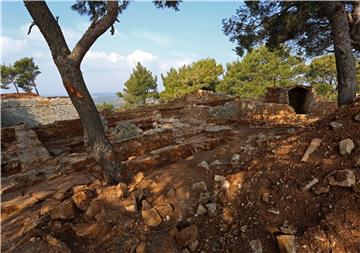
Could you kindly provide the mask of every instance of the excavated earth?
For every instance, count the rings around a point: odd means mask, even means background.
[[[108,136],[118,152],[118,157],[130,181],[111,186],[104,186],[101,182],[102,177],[101,170],[85,152],[82,126],[78,120],[64,121],[31,129],[24,125],[2,128],[1,205],[1,251],[6,252],[156,252],[255,252],[360,252],[360,101],[356,102],[320,118],[294,114],[286,105],[280,110],[275,110],[274,105],[254,104],[259,108],[248,114],[237,113],[229,118],[226,114],[237,99],[232,97],[200,96],[190,96],[165,105],[149,106],[128,111],[102,112]],[[301,161],[309,146],[313,149],[309,156]],[[265,117],[263,112],[272,110],[272,116]],[[225,115],[219,114],[225,108]]]

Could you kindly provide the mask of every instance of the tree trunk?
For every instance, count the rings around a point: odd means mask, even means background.
[[[104,182],[111,185],[125,179],[121,174],[120,162],[116,159],[116,154],[115,150],[106,137],[103,125],[102,124],[99,113],[86,87],[80,68],[69,61],[65,64],[57,65],[64,85],[74,106],[78,113],[84,129],[85,139],[85,146],[88,153],[92,155],[96,161],[103,168]]]
[[[339,2],[326,2],[327,12],[331,25],[334,47],[336,63],[337,74],[338,84],[338,104],[339,106],[348,104],[352,103],[356,95],[357,88],[356,69],[356,65],[355,58],[352,52],[351,40],[348,22],[343,3]]]
[[[18,94],[19,92],[19,91],[17,86],[14,82],[14,86],[17,92]]]
[[[35,92],[36,90],[37,95],[39,95],[39,93],[36,87],[37,86],[34,86]]]

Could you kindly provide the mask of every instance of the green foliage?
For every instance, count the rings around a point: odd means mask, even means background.
[[[108,103],[104,102],[102,103],[96,105],[96,106],[98,110],[112,110],[114,109],[114,105],[112,103]]]
[[[31,58],[25,57],[15,62],[13,66],[17,74],[16,83],[17,81],[18,86],[27,92],[31,92],[34,87],[36,91],[38,95],[38,92],[36,86],[35,80],[37,76],[41,73],[39,70],[38,66],[34,64],[33,58]]]
[[[265,46],[261,46],[247,54],[242,61],[237,61],[227,65],[227,71],[222,82],[218,85],[216,90],[219,92],[225,92],[247,98],[258,98],[264,95],[267,87],[282,86],[290,86],[304,82],[304,76],[306,69],[303,59],[290,55],[289,50],[283,47],[272,51]]]
[[[172,68],[167,72],[166,76],[162,75],[163,84],[166,90],[159,95],[165,100],[172,99],[186,94],[194,91],[200,89],[215,91],[215,87],[220,83],[219,76],[223,74],[224,70],[221,64],[217,64],[214,59],[206,58],[208,59],[202,59],[195,62],[190,65],[185,65],[181,67],[177,70]]]
[[[317,94],[323,97],[328,99],[335,100],[337,93],[336,88],[337,90],[337,77],[335,57],[332,55],[324,55],[324,56],[316,58],[312,60],[309,66],[309,70],[306,76],[309,82],[315,89]]]
[[[31,92],[34,87],[37,94],[39,94],[37,90],[35,80],[37,76],[41,73],[39,70],[38,66],[34,64],[33,58],[26,57],[16,61],[13,65],[6,66],[4,65],[1,66],[1,88],[8,89],[10,84],[14,85],[17,90],[17,86],[21,88],[26,92]]]
[[[12,84],[16,86],[15,80],[16,78],[16,74],[15,70],[11,65],[7,66],[5,65],[1,65],[1,88],[4,89],[10,89],[9,85]]]
[[[129,78],[125,83],[125,87],[123,91],[115,94],[124,99],[128,107],[133,107],[139,105],[145,104],[147,98],[156,98],[159,96],[157,90],[157,76],[153,77],[151,72],[148,70],[138,62]]]

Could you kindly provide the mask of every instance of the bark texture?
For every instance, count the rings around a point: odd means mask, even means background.
[[[104,130],[98,111],[85,84],[80,67],[81,62],[87,52],[96,39],[109,29],[116,19],[118,12],[118,1],[108,1],[107,14],[99,20],[92,23],[72,51],[69,50],[59,24],[44,1],[24,1],[25,5],[33,20],[43,35],[50,49],[54,61],[61,76],[64,86],[68,93],[70,98],[80,117],[81,122],[83,126],[87,142],[85,143],[88,153],[93,156],[103,169],[104,179],[105,183],[112,184],[123,180],[120,169],[120,165],[113,147],[107,139]]]
[[[348,104],[352,103],[354,98],[355,98],[358,84],[356,77],[356,63],[355,58],[352,51],[352,47],[349,27],[344,5],[344,4],[338,1],[330,2],[324,3],[326,10],[328,16],[331,24],[332,33],[336,62],[338,85],[338,104],[339,106]]]

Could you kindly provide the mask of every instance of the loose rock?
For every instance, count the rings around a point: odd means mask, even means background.
[[[138,253],[146,253],[147,251],[147,247],[145,242],[140,242],[136,247],[135,252]]]
[[[354,143],[351,139],[347,139],[340,141],[339,146],[339,148],[340,154],[344,155],[349,154],[351,154],[352,150],[355,148],[355,144]]]
[[[197,214],[200,215],[204,215],[207,211],[205,207],[201,204],[199,204],[197,210]]]
[[[217,204],[215,203],[209,203],[207,204],[206,205],[207,209],[209,210],[210,214],[213,214],[211,215],[215,214],[217,208]]]
[[[195,242],[190,243],[189,248],[191,252],[195,252],[199,244],[199,241],[197,240],[193,241]]]
[[[280,253],[296,253],[296,247],[295,240],[295,236],[291,235],[282,235],[275,237],[277,238],[278,246],[279,244]]]
[[[331,123],[329,124],[332,129],[339,129],[343,127],[342,123],[334,121],[333,122],[329,122]]]
[[[328,177],[329,183],[330,185],[344,187],[350,187],[354,185],[356,181],[355,175],[353,171],[351,170],[339,170],[335,172],[335,173]]]
[[[321,139],[316,138],[312,140],[304,154],[301,160],[302,162],[306,162],[308,159],[310,155],[311,154],[319,147],[322,141]]]
[[[197,240],[198,234],[198,229],[196,225],[192,225],[183,229],[179,232],[175,234],[176,241],[179,242],[177,243],[183,247],[185,247],[189,245],[196,240]]]
[[[154,208],[150,208],[152,209],[144,210],[141,212],[144,223],[148,226],[155,226],[153,227],[160,225],[160,224],[162,221],[162,219],[160,215],[156,209]]]
[[[257,240],[253,240],[249,242],[250,248],[251,248],[253,253],[261,253],[263,252],[262,248],[262,244],[260,240],[258,238]]]
[[[205,182],[204,181],[200,181],[200,182],[195,183],[192,185],[192,189],[194,190],[198,190],[206,192],[207,190],[207,186]]]
[[[88,207],[90,203],[92,195],[93,195],[91,191],[92,190],[87,189],[83,191],[80,191],[76,193],[72,196],[72,199],[76,206],[81,210],[86,210]]]
[[[198,167],[202,167],[206,169],[207,170],[209,170],[210,169],[208,163],[206,161],[202,161],[202,162],[198,164]]]
[[[61,219],[65,220],[67,219],[71,219],[75,217],[75,211],[74,206],[71,200],[65,200],[65,201],[54,207],[51,214],[51,218],[54,219]]]

